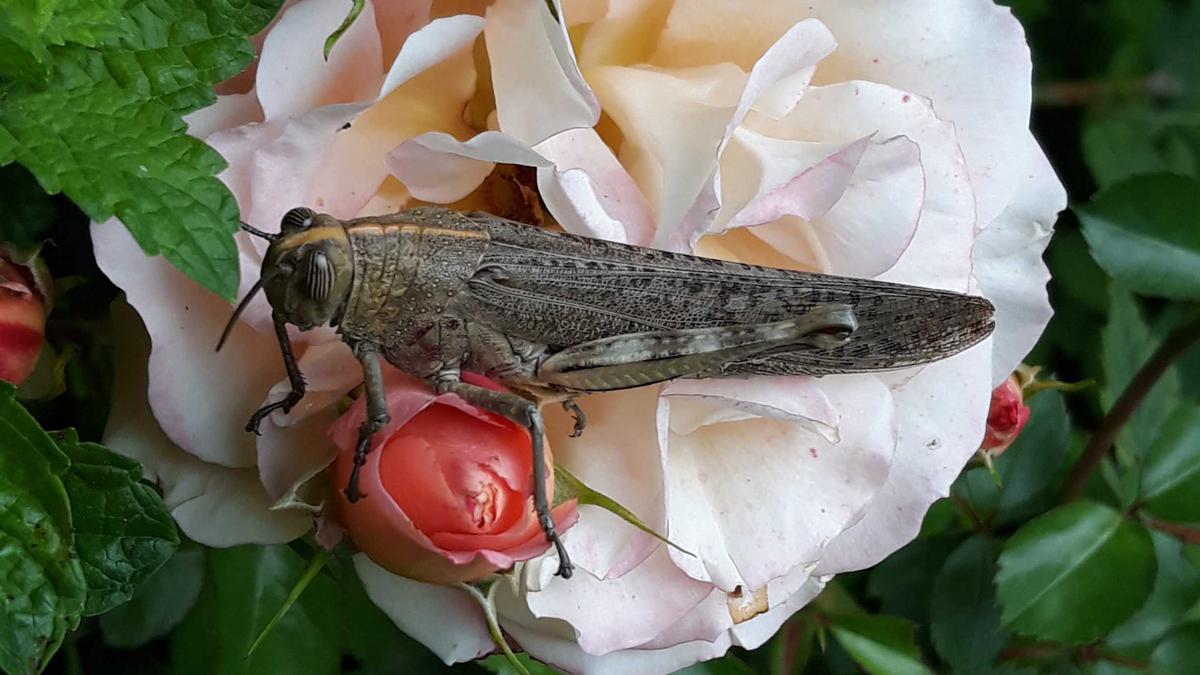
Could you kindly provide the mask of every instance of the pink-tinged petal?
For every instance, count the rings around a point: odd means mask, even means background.
[[[836,0],[796,3],[796,11],[820,18],[839,40],[839,49],[820,65],[815,79],[822,83],[859,79],[882,83],[933,100],[939,117],[954,125],[978,199],[979,223],[989,222],[1006,206],[1024,170],[1024,142],[1031,104],[1031,61],[1023,30],[1008,8],[998,6],[990,0],[903,0],[886,5]]]
[[[300,536],[312,527],[311,517],[301,513],[269,510],[271,501],[258,481],[257,471],[252,468],[234,469],[201,461],[178,447],[163,433],[148,404],[147,356],[150,350],[150,341],[137,314],[126,304],[118,303],[113,306],[115,357],[115,376],[112,409],[103,440],[107,447],[140,462],[146,479],[156,484],[163,492],[164,503],[187,537],[209,546],[222,547],[251,543],[283,543]]]
[[[485,35],[500,130],[530,145],[538,143],[568,128],[592,127],[599,117],[601,107],[578,71],[565,29],[550,13],[545,2],[530,2],[526,0],[498,0],[487,9]]]
[[[846,424],[840,424],[840,440],[833,442],[802,424],[765,418],[707,426],[685,435],[671,433],[668,470],[671,539],[698,559],[671,550],[674,563],[690,575],[728,591],[758,588],[792,570],[798,563],[818,560],[821,548],[857,518],[886,481],[896,441],[891,392],[872,376],[832,376],[822,381],[822,388]],[[756,504],[773,504],[770,514],[752,506]],[[676,399],[662,399],[660,406],[674,406]]]
[[[202,461],[232,467],[251,467],[255,465],[254,437],[243,430],[245,419],[260,405],[262,393],[282,376],[282,361],[264,356],[278,354],[277,343],[271,334],[258,333],[247,322],[239,322],[221,354],[212,353],[222,327],[232,312],[230,304],[194,283],[161,257],[147,257],[118,220],[92,225],[93,242],[99,267],[117,285],[125,290],[129,302],[140,314],[151,337],[149,401],[155,416],[173,442]]]
[[[648,246],[653,237],[655,222],[653,211],[636,183],[593,128],[566,129],[536,146],[534,150],[555,164],[554,172],[539,170],[539,190],[551,212],[567,232]]]
[[[786,215],[794,215],[810,220],[825,214],[843,195],[871,141],[866,137],[848,144],[784,140],[768,138],[743,128],[735,131],[730,143],[721,159],[721,208],[709,232],[717,232],[729,227],[757,225],[770,222]]]
[[[264,146],[254,156],[249,168],[253,198],[247,219],[251,223],[275,232],[283,214],[295,206],[310,206],[338,217],[350,217],[365,203],[376,185],[364,184],[360,192],[350,191],[327,192],[321,174],[328,171],[329,154],[345,125],[358,117],[367,107],[366,102],[325,106],[302,114],[287,120],[285,129],[279,137]]]
[[[358,554],[353,557],[356,570],[369,597],[406,634],[420,641],[447,664],[472,660],[490,654],[495,647],[487,628],[482,609],[465,591],[446,586],[423,583],[394,575],[375,564],[365,554]]]
[[[1046,290],[1049,274],[1041,257],[1049,242],[1058,212],[1067,207],[1066,193],[1045,156],[1032,136],[1027,136],[1026,169],[1011,202],[977,238],[973,254],[974,269],[980,292],[991,300],[996,307],[996,330],[993,336],[992,382],[995,386],[1012,372],[1037,341],[1052,315]]]
[[[861,162],[861,182],[857,173],[842,199],[827,213],[811,222],[812,235],[799,228],[755,227],[750,231],[785,250],[808,247],[814,238],[820,244],[815,261],[829,265],[820,271],[850,276],[871,277],[961,291],[967,290],[970,276],[969,250],[974,236],[974,200],[953,126],[938,119],[928,101],[887,86],[864,82],[854,82],[810,88],[792,113],[778,120],[752,115],[745,126],[766,137],[781,139],[821,138],[833,142],[851,142],[873,134],[876,139],[898,139],[872,146]],[[790,232],[800,235],[796,245],[786,243]],[[894,261],[884,274],[879,275],[888,260]]]
[[[386,64],[392,63],[410,35],[429,22],[432,0],[387,0],[374,6],[376,27],[380,36],[382,62]]]
[[[264,116],[256,94],[252,91],[244,94],[218,95],[216,102],[211,105],[191,113],[184,118],[190,135],[204,139],[216,131],[262,121]]]
[[[699,640],[710,642],[732,637],[732,643],[752,649],[772,635],[786,618],[806,604],[818,594],[825,584],[811,576],[812,563],[798,566],[783,576],[772,580],[766,587],[767,611],[739,624],[734,622],[731,605],[738,602],[728,593],[717,588],[686,615],[652,640],[640,646],[641,649],[662,649],[677,644]]]
[[[574,626],[580,648],[586,653],[600,655],[621,649],[632,648],[646,642],[666,629],[710,594],[711,585],[692,579],[675,567],[663,546],[659,547],[650,557],[628,573],[617,579],[599,580],[589,575],[577,575],[568,581],[557,581],[537,592],[530,592],[523,598],[533,616],[544,619],[558,619]]]
[[[347,346],[338,340],[309,347],[299,358],[298,363],[307,383],[305,397],[287,414],[277,411],[264,421],[257,443],[258,463],[261,480],[271,498],[281,507],[294,506],[314,510],[323,502],[324,495],[300,494],[301,487],[329,465],[336,455],[336,449],[325,434],[339,416],[336,404],[352,389],[362,381],[361,367]],[[286,377],[271,388],[262,404],[280,400],[292,389]]]
[[[806,423],[814,430],[834,440],[840,415],[816,378],[779,376],[724,380],[678,380],[665,385],[662,390],[662,396],[689,397],[718,404],[704,407],[711,411],[734,410],[750,415]],[[688,434],[711,422],[682,420],[681,410],[672,409],[671,414],[671,429],[678,434]],[[721,421],[731,421],[727,416]]]
[[[588,425],[580,438],[569,438],[574,426],[573,418],[556,405],[544,408],[548,437],[557,461],[590,487],[607,495],[631,511],[656,532],[666,534],[665,475],[665,456],[660,446],[655,410],[656,389],[652,387],[597,394],[580,399],[578,403],[588,417]],[[596,506],[580,506],[581,519],[563,538],[573,563],[598,579],[617,577],[640,563],[659,543],[616,516]]]
[[[322,127],[322,131],[336,131],[336,138],[315,157],[320,160],[305,185],[313,205],[339,217],[352,217],[364,207],[389,175],[384,153],[408,139],[430,131],[444,132],[459,138],[467,138],[475,132],[463,121],[463,109],[474,93],[476,80],[471,44],[482,28],[482,19],[472,16],[457,16],[433,21],[409,37],[391,68],[380,98],[345,128],[341,123],[332,128]]]
[[[450,203],[463,198],[476,188],[493,170],[495,163],[502,163],[538,167],[553,166],[550,162],[518,140],[504,133],[489,131],[478,134],[464,143],[447,134],[438,132],[425,134],[405,141],[387,155],[386,162],[391,174],[404,183],[411,195],[417,199],[437,203]]]
[[[893,391],[898,437],[895,458],[885,484],[860,520],[829,544],[822,554],[817,574],[841,573],[870,567],[913,539],[917,534],[926,510],[936,499],[946,496],[952,483],[966,462],[978,448],[983,437],[990,398],[991,341],[988,340],[956,356],[926,366],[904,384]]]
[[[284,11],[273,29],[268,33],[262,48],[256,74],[256,92],[267,120],[286,119],[325,105],[358,101],[374,95],[383,74],[380,40],[375,24],[373,2],[367,0],[358,20],[343,34],[326,62],[323,53],[325,38],[341,25],[347,10],[342,4],[315,0],[302,0]]]

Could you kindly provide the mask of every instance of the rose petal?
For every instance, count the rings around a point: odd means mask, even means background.
[[[146,397],[148,382],[146,367],[150,341],[137,314],[125,302],[113,305],[115,378],[112,408],[103,439],[106,446],[141,463],[145,478],[162,489],[164,503],[183,532],[190,538],[207,546],[222,547],[248,543],[270,544],[291,541],[311,528],[312,518],[302,513],[269,510],[270,501],[253,469],[235,469],[204,462],[184,452],[167,438],[152,415]]]
[[[871,135],[886,139],[904,137],[892,152],[878,155],[879,164],[865,172],[859,190],[847,190],[845,206],[840,203],[810,224],[823,251],[817,260],[829,261],[825,272],[853,276],[878,276],[883,279],[966,292],[970,277],[969,251],[974,234],[974,201],[953,127],[937,119],[929,102],[883,85],[857,82],[810,88],[792,113],[778,121],[753,114],[745,126],[766,137],[785,139],[814,136],[847,143]],[[784,243],[782,233],[762,228],[752,228],[777,246]],[[895,206],[867,218],[873,199]],[[920,175],[912,173],[911,142],[919,151]],[[889,270],[879,276],[882,261],[898,258]],[[912,207],[920,206],[914,232]],[[872,254],[863,256],[864,243]]]
[[[432,0],[393,0],[380,3],[374,7],[376,27],[380,37],[382,62],[386,64],[393,62],[410,35],[429,22]]]
[[[254,439],[242,429],[243,421],[260,405],[262,393],[282,376],[282,360],[262,356],[279,352],[273,335],[260,333],[245,322],[238,322],[220,355],[213,353],[221,328],[233,311],[228,303],[191,281],[163,258],[146,256],[119,222],[112,220],[91,227],[96,259],[102,271],[117,285],[125,290],[129,303],[137,309],[151,336],[149,403],[157,420],[174,443],[202,461],[232,467],[251,467],[255,465]]]
[[[341,25],[347,9],[339,4],[314,0],[302,0],[285,10],[264,41],[256,75],[256,91],[267,120],[284,119],[299,115],[325,105],[356,101],[372,95],[383,74],[379,36],[375,23],[373,2],[366,0],[357,21],[340,37],[327,62],[323,54],[324,39]]]
[[[933,501],[948,494],[949,486],[978,447],[983,436],[990,397],[990,339],[951,358],[928,365],[904,384],[893,391],[898,437],[895,458],[886,482],[861,519],[830,543],[823,552],[817,574],[838,573],[869,568],[917,536],[925,512]]]
[[[600,116],[599,104],[578,71],[565,29],[551,15],[544,2],[528,2],[524,0],[498,0],[487,9],[486,44],[492,71],[492,80],[500,129],[518,140],[532,146],[568,128],[592,127]]]
[[[339,341],[312,346],[306,350],[297,361],[307,383],[304,399],[287,414],[277,411],[265,420],[257,444],[258,467],[263,485],[277,505],[315,509],[321,503],[298,493],[299,488],[329,465],[336,455],[336,450],[325,433],[339,416],[336,405],[348,392],[362,381],[361,367],[349,348]],[[291,383],[285,378],[272,386],[262,404],[280,400],[291,390]]]
[[[1024,169],[1024,148],[1031,104],[1031,61],[1023,30],[1008,8],[989,2],[928,2],[924,0],[905,0],[883,9],[876,4],[820,0],[791,6],[797,13],[819,17],[838,39],[840,49],[820,64],[815,80],[822,83],[861,79],[885,84],[935,101],[938,116],[954,125],[978,203],[979,223],[990,222],[1008,202]]]
[[[211,105],[191,113],[184,118],[188,126],[188,133],[193,136],[204,139],[214,132],[262,121],[264,116],[256,94],[252,91],[244,94],[217,95],[217,100]]]
[[[974,271],[980,290],[996,306],[996,328],[993,339],[992,384],[997,385],[1013,371],[1037,341],[1052,315],[1046,289],[1049,273],[1042,260],[1042,254],[1049,243],[1057,213],[1067,206],[1066,193],[1045,156],[1032,136],[1027,136],[1027,168],[1011,202],[976,239],[973,255]]]
[[[569,438],[574,426],[573,418],[556,406],[544,408],[549,443],[554,449],[556,460],[592,489],[607,495],[632,512],[656,532],[666,533],[666,508],[663,498],[665,486],[665,456],[659,444],[655,411],[656,389],[652,387],[619,392],[595,394],[578,401],[590,421],[581,437]],[[657,541],[614,515],[596,506],[580,506],[581,519],[563,539],[575,565],[600,579],[620,576],[642,561],[657,546]]]
[[[489,131],[478,134],[464,143],[445,133],[428,133],[405,141],[387,155],[386,162],[393,176],[403,182],[414,198],[435,203],[448,203],[460,200],[477,188],[498,163],[540,167],[553,166],[550,162],[518,140],[504,133]]]
[[[369,597],[405,633],[421,642],[447,664],[472,660],[490,654],[496,648],[488,631],[481,607],[462,590],[440,585],[422,583],[391,574],[360,553],[353,557],[356,570]]]
[[[456,16],[433,21],[409,37],[391,68],[380,98],[353,121],[351,127],[343,129],[341,124],[327,130],[337,131],[336,138],[319,156],[320,161],[305,184],[313,204],[336,216],[349,218],[360,211],[389,174],[384,153],[409,138],[431,131],[441,131],[459,138],[469,137],[474,132],[463,120],[462,110],[474,93],[476,74],[470,45],[482,28],[482,20],[473,16]]]
[[[580,648],[590,654],[600,655],[642,644],[660,633],[709,595],[712,586],[688,577],[673,564],[661,545],[644,561],[628,573],[616,579],[600,580],[588,575],[577,575],[568,581],[552,583],[538,592],[530,592],[523,598],[534,617],[562,620],[574,626]]]
[[[809,424],[811,429],[836,442],[836,431],[840,415],[824,391],[819,380],[809,377],[764,377],[748,379],[710,380],[678,380],[663,386],[662,396],[689,397],[710,401],[719,405],[706,407],[710,410],[737,410],[752,416],[765,417]],[[671,410],[671,430],[678,434],[688,434],[709,423],[699,419],[683,424],[681,410]],[[730,416],[721,421],[731,421]]]
[[[671,550],[674,562],[688,574],[731,592],[737,587],[755,589],[790,571],[800,562],[817,561],[821,548],[859,515],[886,480],[895,444],[895,429],[890,392],[872,376],[827,377],[821,384],[836,411],[855,424],[841,424],[841,441],[836,444],[798,423],[765,418],[704,427],[688,435],[671,434],[668,470],[671,539],[700,558],[692,558]],[[754,508],[754,504],[773,504],[770,514]],[[673,406],[675,402],[664,398],[659,406]]]

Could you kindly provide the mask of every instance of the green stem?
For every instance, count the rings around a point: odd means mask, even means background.
[[[1120,432],[1162,376],[1172,364],[1200,339],[1200,320],[1196,320],[1174,329],[1137,373],[1102,420],[1099,428],[1092,437],[1066,480],[1061,500],[1065,503],[1077,499],[1083,492],[1092,475],[1105,455],[1112,446]]]
[[[499,625],[498,617],[495,607],[495,594],[499,585],[499,581],[492,581],[488,588],[486,597],[473,585],[465,583],[455,584],[460,588],[464,590],[473,597],[483,610],[490,635],[495,643],[501,650],[509,664],[521,675],[530,675],[529,671],[519,660],[508,644]]]
[[[284,601],[257,637],[247,653],[247,659],[251,656],[282,618],[296,602],[327,562],[329,558],[329,553],[326,549],[318,547],[307,568],[301,577],[293,587]]]

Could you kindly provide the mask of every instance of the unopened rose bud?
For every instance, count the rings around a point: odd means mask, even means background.
[[[46,314],[45,300],[35,281],[33,270],[25,264],[16,261],[5,246],[0,245],[0,379],[19,386],[33,370],[44,341]]]
[[[980,448],[993,456],[1001,454],[1013,443],[1028,421],[1031,409],[1023,403],[1023,388],[1019,379],[1015,373],[1008,378],[992,392],[985,436]]]

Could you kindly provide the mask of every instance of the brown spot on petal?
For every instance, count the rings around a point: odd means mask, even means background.
[[[727,606],[734,624],[739,624],[767,611],[769,606],[767,589],[766,585],[756,591],[746,592],[740,586],[733,592],[728,594],[727,601]]]

